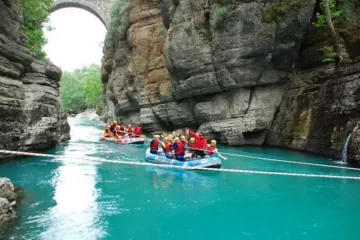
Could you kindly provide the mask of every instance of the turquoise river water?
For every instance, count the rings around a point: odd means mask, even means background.
[[[35,157],[31,158],[21,158],[0,164],[0,176],[7,177],[25,190],[25,197],[17,207],[19,217],[14,226],[5,231],[5,239],[58,239],[65,240],[122,239],[126,240],[161,239],[181,240],[200,239],[212,240],[227,239],[317,239],[360,239],[360,181],[350,180],[259,175],[221,172],[187,171],[145,166],[132,166],[110,163],[94,162],[83,160],[61,160]],[[123,146],[108,142],[98,142],[103,123],[70,118],[72,141],[47,152],[74,158],[84,155],[116,160],[143,161],[146,146]],[[243,157],[229,156],[228,160],[224,162],[222,168],[356,176],[360,175],[358,171],[290,164],[259,160]],[[243,148],[219,147],[221,152],[333,165],[329,160],[311,155],[297,152],[266,148]]]

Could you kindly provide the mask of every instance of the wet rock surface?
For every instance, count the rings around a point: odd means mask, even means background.
[[[15,204],[16,206],[16,201],[17,195],[14,188],[13,184],[11,183],[9,179],[5,178],[0,178],[0,228],[5,224],[16,217],[16,213],[14,209]]]
[[[335,69],[335,64],[323,66],[294,73],[287,85],[287,89],[269,134],[266,142],[270,145],[283,146],[294,149],[308,151],[337,159],[341,159],[341,153],[347,136],[352,132],[348,155],[348,160],[360,160],[360,150],[358,146],[360,133],[356,126],[360,120],[360,61],[356,60],[344,66]]]

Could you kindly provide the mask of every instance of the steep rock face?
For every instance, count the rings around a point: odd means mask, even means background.
[[[20,28],[20,14],[19,7],[15,1],[0,0],[0,131],[0,149],[21,150],[27,150],[47,148],[53,146],[61,140],[66,140],[70,138],[69,133],[69,126],[65,116],[62,112],[59,100],[59,83],[61,75],[61,70],[50,63],[46,63],[35,60],[31,53],[26,49],[27,40]]]
[[[324,57],[323,53],[319,50],[327,41],[328,35],[313,27],[310,27],[303,41],[299,57],[295,64],[294,72],[291,76],[286,86],[286,90],[278,112],[266,140],[267,144],[312,152],[318,154],[328,156],[337,159],[341,159],[341,155],[346,138],[352,133],[349,146],[348,157],[349,161],[360,160],[360,133],[358,124],[360,123],[360,61],[358,52],[351,51],[351,62],[337,66],[334,64],[325,64],[321,62]],[[347,42],[347,47],[350,51],[355,43]]]
[[[289,81],[285,95],[273,124],[273,126],[268,136],[267,141],[270,145],[285,146],[290,148],[308,151],[323,155],[334,157],[339,159],[345,140],[349,133],[353,132],[353,139],[359,138],[359,133],[355,127],[360,118],[358,110],[360,107],[360,60],[335,70],[335,66],[333,64],[302,71],[294,74],[291,81]],[[350,159],[359,158],[359,150],[357,145],[354,141],[350,149]]]
[[[231,145],[254,144],[263,144],[283,95],[286,81],[299,47],[303,32],[309,23],[314,5],[314,1],[283,1],[264,0],[260,1],[188,0],[176,1],[164,0],[160,1],[154,0],[132,0],[129,15],[129,28],[126,36],[122,37],[112,52],[105,51],[105,62],[103,66],[103,77],[107,119],[116,118],[125,122],[132,121],[141,123],[145,130],[152,131],[181,128],[187,126],[201,129],[216,138]]]

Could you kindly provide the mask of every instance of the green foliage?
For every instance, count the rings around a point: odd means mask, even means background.
[[[126,32],[129,26],[128,17],[129,19],[130,0],[113,0],[112,2],[111,9],[111,13],[110,26],[107,33],[105,41],[105,47],[111,47],[115,42],[117,38],[118,37],[122,37],[126,36]]]
[[[327,23],[325,14],[323,13],[318,13],[320,12],[316,13],[317,21],[313,23],[313,25],[320,28],[327,27]],[[341,10],[336,10],[335,0],[329,0],[329,5],[331,14],[333,19],[339,18],[341,16],[342,12]],[[324,4],[323,6],[324,1],[322,1],[321,8],[322,11],[324,11]]]
[[[218,29],[223,28],[227,17],[228,16],[228,12],[226,8],[215,8],[212,18],[213,18],[215,26]]]
[[[330,10],[334,26],[338,32],[350,35],[357,29],[360,23],[360,1],[356,0],[330,0],[329,2],[330,6]],[[316,22],[313,23],[314,26],[321,28],[327,27],[326,17],[325,17],[323,4],[321,4],[321,12],[316,13],[317,17]]]
[[[335,62],[337,56],[337,52],[336,54],[334,47],[332,46],[325,45],[324,47],[320,49],[323,53],[325,57],[323,60],[324,63],[333,62]]]
[[[61,80],[60,95],[63,107],[66,112],[71,113],[78,113],[88,108],[95,109],[100,116],[103,112],[104,108],[102,98],[101,71],[100,67],[96,65],[91,65],[91,66],[76,70],[72,72],[64,72]]]
[[[28,38],[28,47],[35,55],[38,59],[43,60],[47,60],[45,52],[42,50],[43,46],[47,43],[43,30],[44,24],[48,22],[49,18],[49,12],[54,3],[53,0],[21,0],[21,8],[23,17],[22,26],[23,29]],[[48,29],[51,30],[51,28]]]
[[[88,67],[85,75],[84,84],[84,88],[85,102],[88,108],[96,108],[97,104],[101,102],[102,102],[102,91],[101,76],[100,67],[96,66],[91,66],[89,67]]]
[[[282,0],[277,3],[272,5],[268,10],[263,12],[262,15],[262,22],[265,23],[271,23],[276,22],[279,16],[283,16],[290,13],[298,11],[300,9],[308,4],[309,0]]]

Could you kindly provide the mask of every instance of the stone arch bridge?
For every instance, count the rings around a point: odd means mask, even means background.
[[[64,8],[72,7],[79,8],[83,9],[93,14],[99,18],[101,22],[105,25],[106,28],[108,28],[110,21],[110,8],[111,0],[55,0],[55,2],[54,6],[51,11],[52,12]]]

